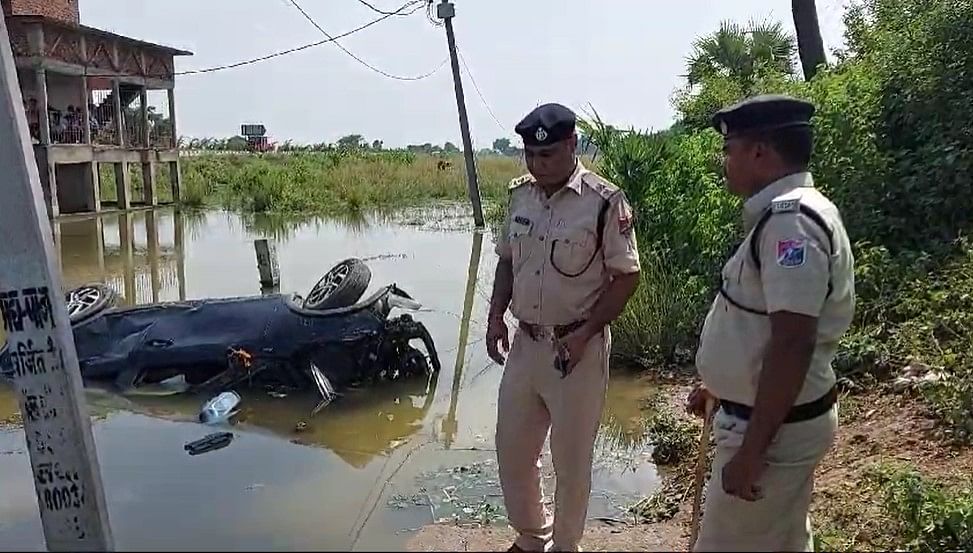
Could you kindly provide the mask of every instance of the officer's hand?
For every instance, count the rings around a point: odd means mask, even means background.
[[[756,483],[766,467],[766,463],[761,455],[750,453],[740,449],[722,469],[722,487],[726,493],[747,501],[756,501],[763,497],[761,488]]]
[[[690,393],[687,399],[686,408],[687,412],[701,418],[705,416],[705,409],[708,401],[718,401],[718,398],[714,395],[702,384],[698,384]]]
[[[579,363],[583,356],[588,343],[592,336],[582,327],[564,339],[561,344],[562,355],[566,358],[566,373],[570,374],[576,365]]]
[[[502,347],[504,352],[509,352],[508,330],[506,325],[502,316],[491,316],[489,320],[486,337],[488,353],[489,357],[502,366],[505,362],[505,358],[498,348],[498,344]]]

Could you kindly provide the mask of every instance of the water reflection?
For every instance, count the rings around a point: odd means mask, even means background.
[[[131,397],[91,388],[86,393],[91,412],[98,416],[95,433],[119,547],[224,549],[229,548],[347,549],[353,545],[367,549],[396,548],[405,538],[396,532],[430,522],[428,507],[400,510],[383,508],[391,495],[415,493],[417,474],[492,458],[497,393],[502,369],[488,359],[483,338],[495,260],[488,235],[471,231],[451,207],[427,215],[418,210],[397,216],[393,225],[387,215],[346,220],[238,214],[165,208],[58,220],[56,233],[65,287],[100,281],[115,289],[125,305],[260,294],[253,239],[276,239],[283,292],[305,293],[336,262],[351,256],[367,260],[373,276],[366,294],[393,282],[424,304],[416,318],[425,324],[436,342],[444,368],[431,382],[420,379],[348,391],[342,399],[310,418],[318,397],[308,392],[276,398],[258,389],[241,391],[243,412],[233,445],[193,459],[182,451],[183,444],[213,430],[194,421],[205,398],[196,396]],[[612,377],[596,462],[591,516],[618,516],[619,494],[642,495],[655,484],[655,470],[639,456],[646,451],[638,406],[646,387],[617,372]],[[0,498],[0,548],[42,547],[36,511]],[[33,497],[26,454],[0,455],[0,485],[6,497]],[[12,392],[0,387],[0,426],[18,410]],[[0,432],[0,451],[24,451],[22,432]],[[619,455],[631,461],[622,471],[613,465]],[[307,430],[297,431],[300,421],[308,422]]]

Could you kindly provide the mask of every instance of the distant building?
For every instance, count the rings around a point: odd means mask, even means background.
[[[158,201],[157,170],[161,164],[167,164],[174,200],[179,198],[180,178],[176,128],[174,86],[174,57],[192,53],[81,25],[79,0],[0,0],[13,53],[40,176],[50,217],[68,213],[100,211],[99,164],[113,164],[119,209],[128,209],[134,204],[156,205]],[[167,116],[155,113],[147,100],[148,91],[167,90]],[[141,198],[131,198],[130,163],[140,164],[142,169],[143,193]]]

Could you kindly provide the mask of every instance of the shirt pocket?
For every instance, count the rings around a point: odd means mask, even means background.
[[[722,273],[722,280],[723,292],[732,305],[726,309],[743,309],[748,315],[759,316],[765,314],[766,308],[766,303],[763,292],[762,283],[756,269],[749,260],[749,246],[745,241],[743,245],[724,267]]]
[[[511,222],[508,236],[512,257],[512,263],[515,270],[519,269],[530,257],[531,249],[528,242],[533,224],[518,222]]]
[[[592,262],[596,252],[596,236],[589,230],[582,227],[570,227],[564,229],[560,229],[553,233],[550,249],[550,261],[553,268],[563,276],[572,277],[580,276],[587,270]]]

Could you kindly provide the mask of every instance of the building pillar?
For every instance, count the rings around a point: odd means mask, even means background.
[[[97,213],[101,211],[100,185],[99,166],[98,162],[94,162],[84,164],[84,168],[85,204],[85,210]]]
[[[89,107],[90,101],[90,94],[86,75],[82,75],[82,103],[81,107],[82,111],[82,131],[83,143],[90,145],[91,143],[90,111]],[[82,35],[82,41],[84,38]]]
[[[35,86],[38,97],[39,123],[39,133],[40,143],[45,146],[50,144],[51,140],[48,91],[47,89],[46,70],[42,67],[38,67],[35,72],[36,82]]]
[[[142,162],[143,196],[143,202],[149,206],[158,206],[158,192],[156,180],[156,165],[154,161]]]
[[[173,202],[178,204],[181,200],[181,194],[182,182],[179,161],[169,162],[169,175]]]
[[[140,88],[140,119],[139,138],[142,147],[147,148],[150,146],[149,137],[150,139],[150,132],[148,121],[148,114],[147,91],[146,87],[143,84]]]
[[[114,163],[114,168],[116,184],[118,208],[124,210],[129,210],[131,207],[131,178],[128,167],[128,163],[123,161]]]
[[[152,210],[145,211],[145,217],[147,248],[147,254],[149,258],[151,287],[152,302],[156,304],[159,300],[161,285],[159,251],[158,222],[156,212]]]
[[[136,289],[134,259],[134,243],[135,239],[134,226],[134,221],[131,214],[127,212],[119,213],[119,235],[121,251],[123,263],[123,277],[124,301],[125,305],[132,306],[136,304]]]
[[[174,149],[178,148],[178,137],[176,121],[176,111],[174,92],[174,88],[171,87],[167,89],[169,110],[169,114],[171,137],[171,147]]]
[[[116,78],[112,81],[113,89],[112,95],[114,99],[113,103],[114,119],[117,132],[116,143],[118,146],[125,147],[127,144],[121,100],[120,81]]]

